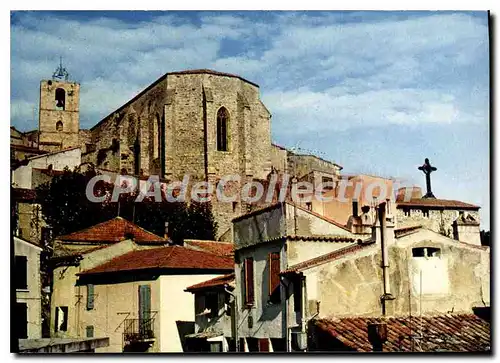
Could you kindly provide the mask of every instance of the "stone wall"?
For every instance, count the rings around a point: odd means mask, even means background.
[[[471,312],[472,307],[489,305],[489,278],[490,274],[489,257],[489,250],[456,244],[448,238],[424,230],[423,235],[411,235],[398,239],[397,244],[389,247],[389,261],[390,291],[395,298],[388,313],[398,315],[411,313],[417,315],[421,309],[424,314],[431,313]],[[380,297],[383,293],[380,245],[373,245],[352,256],[348,256],[305,271],[308,294],[308,299],[321,300],[321,316],[381,315],[382,311]],[[432,247],[440,249],[440,258],[414,257],[411,250],[416,247]],[[423,272],[422,283],[422,297],[420,293],[420,268]],[[420,296],[423,301],[420,306]]]
[[[453,230],[452,225],[459,215],[459,210],[428,210],[428,214],[421,209],[413,208],[409,210],[409,215],[403,208],[395,208],[395,216],[396,228],[400,228],[410,226],[421,225],[434,231],[440,233],[443,231],[449,237],[453,238]],[[479,211],[468,211],[468,213],[474,217],[479,222]]]
[[[193,181],[209,180],[215,182],[225,175],[239,175],[242,183],[255,178],[265,178],[271,169],[270,113],[260,100],[258,87],[237,77],[201,71],[192,73],[174,73],[166,74],[129,102],[105,118],[91,129],[93,150],[85,151],[82,162],[92,162],[99,168],[132,174],[159,175],[170,181],[182,180],[187,173]],[[221,234],[229,230],[231,217],[246,212],[245,207],[238,197],[237,204],[212,202],[215,217]],[[228,135],[228,151],[217,151],[217,112],[222,106],[229,112]]]

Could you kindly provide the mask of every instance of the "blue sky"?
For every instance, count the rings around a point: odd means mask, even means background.
[[[310,151],[343,165],[345,173],[363,173],[396,177],[425,187],[423,174],[416,169],[427,156],[438,169],[433,175],[433,190],[436,197],[460,200],[481,205],[482,228],[489,229],[489,66],[488,21],[486,12],[345,12],[144,12],[51,12],[11,12],[11,124],[24,131],[37,128],[37,121],[33,119],[33,109],[38,107],[39,80],[51,77],[61,55],[71,77],[81,83],[81,128],[89,128],[166,72],[197,68],[208,68],[240,75],[260,85],[262,99],[272,114],[272,139],[278,144]]]

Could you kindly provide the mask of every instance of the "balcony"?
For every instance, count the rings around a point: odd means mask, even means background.
[[[125,319],[124,324],[124,328],[123,337],[124,341],[130,343],[147,342],[151,342],[155,340],[154,329],[154,317],[149,319]]]

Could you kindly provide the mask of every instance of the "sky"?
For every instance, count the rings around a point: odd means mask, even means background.
[[[484,12],[346,11],[273,12],[269,11],[243,12],[65,11],[11,12],[11,124],[24,132],[38,127],[39,80],[50,78],[62,58],[71,78],[81,84],[80,111],[81,128],[89,128],[130,99],[167,72],[204,68],[237,74],[259,85],[262,100],[272,115],[272,141],[280,145],[331,160],[343,166],[345,174],[362,173],[396,178],[422,187],[425,194],[425,176],[417,169],[427,157],[438,170],[432,174],[432,188],[436,197],[473,203],[481,207],[481,229],[490,228],[490,157],[488,13]]]

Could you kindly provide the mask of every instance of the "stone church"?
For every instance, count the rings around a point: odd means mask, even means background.
[[[265,201],[250,205],[240,199],[241,186],[250,181],[261,181],[266,189],[271,173],[287,173],[300,181],[309,181],[315,185],[321,182],[335,182],[341,179],[342,166],[314,155],[288,150],[272,143],[270,130],[271,114],[261,100],[258,85],[237,75],[202,69],[166,73],[133,98],[105,117],[89,130],[80,129],[79,116],[79,83],[70,80],[68,73],[61,63],[50,80],[41,80],[40,87],[39,128],[23,134],[11,126],[11,166],[17,167],[20,161],[44,154],[56,153],[73,148],[79,148],[81,155],[80,164],[91,163],[99,170],[106,173],[134,175],[144,179],[156,174],[163,183],[182,181],[185,175],[190,175],[190,182],[207,181],[215,186],[223,176],[238,175],[241,181],[226,184],[226,195],[237,195],[236,201],[223,203],[212,197],[213,214],[218,224],[218,236],[225,236],[231,239],[231,219],[266,205]],[[461,210],[468,209],[473,216],[474,234],[476,240],[479,233],[477,206],[438,200],[428,207],[429,200],[420,196],[409,203],[397,205],[398,210],[405,211],[400,222],[411,221],[425,224],[425,220],[414,221],[416,212],[409,218],[408,208],[425,209],[422,213],[437,209],[441,216],[443,208],[452,210],[449,229]],[[346,226],[350,215],[357,216],[349,202],[340,204],[309,203],[305,208],[331,218]],[[354,179],[368,179],[365,175]],[[430,226],[437,230],[443,226]],[[360,199],[360,209],[364,205]]]

